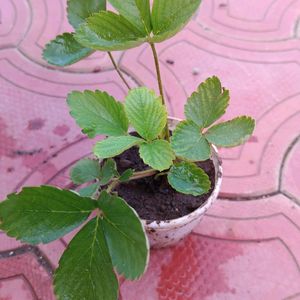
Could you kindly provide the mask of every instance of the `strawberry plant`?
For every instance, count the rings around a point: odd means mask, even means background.
[[[198,196],[208,193],[211,188],[211,183],[208,176],[196,163],[210,159],[213,145],[221,147],[233,147],[243,144],[252,135],[255,121],[246,115],[224,122],[217,122],[225,113],[230,101],[229,91],[222,87],[220,80],[215,75],[199,85],[197,89],[187,100],[185,107],[185,118],[171,133],[168,127],[168,116],[155,44],[171,38],[185,26],[199,6],[201,0],[154,0],[151,8],[150,0],[108,0],[116,12],[106,10],[106,0],[69,0],[67,9],[69,21],[75,32],[59,35],[45,47],[43,56],[51,64],[58,66],[65,66],[73,64],[97,51],[106,51],[120,77],[129,89],[124,104],[104,91],[75,91],[70,93],[67,98],[70,113],[84,134],[91,139],[103,134],[106,138],[96,142],[93,150],[94,158],[86,158],[78,162],[71,170],[71,178],[74,184],[82,186],[77,192],[64,190],[49,186],[27,187],[20,192],[9,195],[0,205],[0,228],[10,236],[31,244],[48,243],[60,238],[82,225],[62,256],[54,276],[55,293],[58,299],[87,300],[101,299],[105,300],[118,299],[118,274],[132,280],[140,278],[146,270],[149,257],[149,244],[142,224],[136,212],[116,192],[118,186],[127,182],[153,176],[166,176],[170,186],[179,193]],[[113,57],[111,51],[124,50],[139,46],[144,43],[148,43],[153,53],[160,95],[145,87],[131,89]],[[120,174],[113,158],[133,147],[137,147],[142,161],[149,167],[141,172],[129,168]]]

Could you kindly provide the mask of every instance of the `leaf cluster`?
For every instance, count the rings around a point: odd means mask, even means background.
[[[212,144],[222,147],[232,147],[243,144],[253,132],[255,123],[252,118],[244,116],[235,118],[226,122],[220,122],[214,125],[216,121],[224,115],[229,104],[229,91],[223,88],[220,81],[217,77],[208,78],[197,90],[189,97],[185,106],[185,112],[186,120],[179,123],[173,132],[170,141],[162,139],[162,132],[167,122],[167,112],[165,106],[161,102],[161,98],[156,96],[154,92],[144,87],[131,90],[125,100],[124,104],[118,101],[111,96],[104,92],[96,91],[72,92],[68,97],[70,112],[84,133],[91,137],[98,135],[104,135],[108,137],[96,143],[93,151],[95,156],[101,160],[112,158],[133,147],[138,147],[140,156],[146,165],[159,172],[168,170],[168,181],[173,188],[182,193],[198,196],[207,193],[210,189],[210,182],[206,173],[196,165],[197,162],[206,160],[211,157]],[[130,126],[136,131],[137,136],[129,133]]]
[[[95,50],[106,51],[111,51],[124,50],[139,46],[144,43],[158,43],[170,38],[180,31],[189,21],[200,4],[201,0],[153,0],[152,8],[149,0],[108,0],[116,12],[106,10],[107,5],[106,0],[68,0],[68,5],[67,12],[69,21],[75,31],[71,33],[64,33],[58,36],[45,47],[43,54],[44,59],[50,64],[58,66],[65,66],[73,64],[92,54]]]
[[[97,196],[100,191],[108,185],[111,181],[127,182],[133,174],[134,171],[131,169],[126,170],[121,175],[117,170],[116,162],[112,159],[105,160],[101,166],[100,161],[93,159],[86,158],[77,162],[71,170],[70,175],[72,181],[77,185],[81,185],[85,184],[85,187],[81,188],[78,192],[80,196],[85,197],[89,197],[93,198]]]
[[[49,243],[67,234],[79,226],[84,225],[75,236],[62,256],[54,276],[55,292],[59,299],[107,299],[116,300],[118,296],[118,286],[117,273],[129,279],[137,279],[144,273],[148,263],[149,255],[149,244],[142,224],[136,212],[121,198],[102,191],[96,202],[88,197],[82,197],[74,192],[47,186],[25,188],[18,194],[10,194],[6,200],[0,204],[0,229],[4,231],[10,236],[30,244]],[[93,176],[80,172],[77,165],[73,174],[76,182],[83,182],[91,179],[99,174],[92,161],[82,161],[81,170],[91,171]]]

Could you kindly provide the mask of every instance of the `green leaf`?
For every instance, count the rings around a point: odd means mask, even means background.
[[[162,105],[160,98],[157,97],[154,92],[144,87],[131,90],[126,98],[125,107],[126,113],[128,117],[130,122],[138,133],[144,138],[148,140],[153,140],[159,136],[165,126],[167,122],[167,112],[165,106]]]
[[[136,47],[146,41],[145,34],[141,32],[133,25],[122,16],[109,11],[101,12],[93,15],[86,20],[86,23],[82,24],[76,31],[75,38],[80,44],[93,49],[103,51],[109,51],[124,50]]]
[[[131,23],[142,32],[146,35],[149,35],[152,29],[151,23],[151,19],[150,6],[149,0],[108,0],[118,12]]]
[[[117,169],[117,167],[115,162],[113,159],[109,159],[105,161],[101,170],[101,178],[100,183],[101,185],[105,185],[109,183],[111,179],[115,176],[119,176]]]
[[[99,207],[103,213],[102,223],[106,240],[112,260],[112,262],[119,274],[124,276],[128,279],[134,280],[139,278],[145,271],[148,263],[149,255],[149,244],[142,224],[136,212],[121,198],[115,196],[111,196],[103,191],[98,202]]]
[[[146,164],[156,170],[162,171],[170,168],[175,158],[175,156],[172,149],[170,144],[167,141],[163,140],[155,140],[155,141],[147,143],[142,144],[140,147],[140,155],[144,162]]]
[[[98,161],[86,158],[77,162],[73,168],[71,170],[70,174],[72,182],[76,184],[82,184],[99,178],[100,176],[100,164]]]
[[[126,150],[132,147],[140,144],[144,142],[145,141],[141,139],[136,137],[127,135],[127,136],[114,137],[110,137],[104,140],[97,143],[94,148],[94,154],[98,157],[102,159],[114,157],[122,153]]]
[[[132,176],[134,174],[134,170],[132,169],[127,169],[127,170],[123,172],[121,176],[119,177],[119,181],[121,182],[125,182],[129,181],[129,180]]]
[[[112,262],[109,253],[108,247],[105,240],[102,225],[99,218],[94,218],[84,226],[76,236],[72,240],[60,260],[59,266],[54,275],[54,288],[57,299],[66,300],[98,300],[102,299],[109,300],[117,300],[118,296],[118,281],[114,272]]]
[[[70,114],[73,116],[77,123],[90,138],[103,134],[111,136],[118,136],[126,134],[128,130],[128,120],[126,116],[123,104],[117,101],[105,92],[95,91],[96,92],[89,91],[79,92],[75,91],[68,95],[67,101],[70,108]]]
[[[229,104],[230,97],[229,96],[229,91],[222,88],[220,80],[215,76],[208,79],[198,87],[198,90],[192,94],[185,106],[185,115],[187,119],[192,121],[202,128],[207,128],[222,116],[225,112]]]
[[[57,36],[54,40],[47,44],[43,52],[43,58],[50,64],[61,67],[71,65],[79,61],[92,54],[95,51],[87,47],[83,46],[75,40],[73,33],[64,33],[64,34]],[[106,0],[68,0],[68,18],[70,23],[75,29],[84,22],[86,18],[90,16],[94,12],[98,12],[106,9]]]
[[[199,127],[191,121],[183,121],[178,124],[176,128],[173,132],[171,139],[171,145],[176,155],[185,159],[193,161],[201,161],[206,160],[210,158],[211,151],[210,146],[206,139],[201,132]]]
[[[232,147],[240,145],[246,142],[253,132],[255,127],[255,121],[251,117],[243,116],[242,117],[238,117],[230,121],[218,124],[210,128],[205,134],[205,136],[209,142],[217,146],[224,147]]]
[[[196,164],[188,162],[181,162],[175,164],[171,169],[168,175],[168,180],[170,185],[177,191],[184,194],[189,194],[195,196],[199,196],[207,193],[211,189],[211,184],[208,175],[200,168]]]
[[[76,29],[83,23],[85,22],[85,19],[92,15],[94,13],[100,12],[102,10],[106,10],[106,0],[68,0],[67,5],[67,10],[69,23]]]
[[[75,63],[81,60],[90,55],[94,52],[92,49],[84,47],[80,44],[74,39],[73,33],[65,33],[56,37],[56,38],[46,45],[43,51],[43,58],[50,64],[57,66],[67,66]]]
[[[189,21],[193,15],[196,11],[200,4],[201,0],[154,0],[153,3],[152,14],[152,18],[153,32],[154,36],[152,40],[154,42],[161,42],[173,36],[183,28]]]
[[[6,232],[8,236],[14,237],[24,242],[32,244],[44,243],[48,243],[57,239],[67,234],[84,222],[95,208],[95,202],[88,198],[83,198],[71,191],[63,190],[48,186],[42,186],[40,187],[25,188],[18,194],[12,194],[8,196],[7,200],[0,204],[0,229]]]
[[[93,198],[96,193],[100,188],[100,183],[96,182],[98,183],[94,183],[90,185],[79,190],[78,192],[81,197],[88,197]]]

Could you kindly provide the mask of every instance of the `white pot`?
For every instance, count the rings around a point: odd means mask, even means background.
[[[189,234],[198,224],[203,217],[207,210],[211,207],[213,203],[217,198],[220,191],[222,180],[222,169],[220,161],[216,147],[213,147],[212,152],[212,158],[215,168],[215,187],[211,195],[204,204],[197,209],[193,212],[180,218],[164,221],[154,221],[150,223],[146,220],[142,220],[149,239],[150,244],[152,248],[161,248],[173,245],[177,243]],[[174,129],[176,125],[180,120],[172,118],[169,118],[170,130]]]

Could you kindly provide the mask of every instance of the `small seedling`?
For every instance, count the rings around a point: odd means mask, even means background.
[[[10,236],[29,244],[49,243],[64,236],[80,226],[85,224],[75,236],[62,256],[54,276],[54,287],[58,299],[67,300],[115,300],[118,296],[118,282],[116,273],[132,280],[140,278],[146,270],[149,257],[149,245],[142,223],[135,211],[121,198],[116,194],[117,187],[122,183],[160,174],[166,174],[170,186],[180,193],[198,196],[208,193],[211,188],[211,183],[208,176],[196,163],[211,158],[212,145],[223,147],[233,147],[243,144],[253,133],[255,123],[252,118],[245,116],[238,117],[226,122],[217,121],[224,115],[229,104],[229,91],[222,87],[220,80],[214,76],[201,83],[197,89],[187,100],[185,107],[185,120],[179,123],[171,134],[168,125],[164,93],[155,44],[171,38],[185,26],[200,5],[200,0],[154,0],[151,8],[149,0],[108,0],[117,12],[106,11],[106,0],[68,0],[68,19],[74,29],[74,33],[64,33],[48,44],[43,53],[44,58],[51,64],[58,66],[67,66],[85,58],[98,50],[107,52],[120,77],[130,90],[123,104],[104,91],[74,91],[68,95],[67,101],[71,114],[84,133],[91,139],[103,134],[106,138],[96,143],[93,149],[94,159],[87,158],[78,162],[71,171],[71,178],[74,184],[84,186],[77,192],[47,186],[24,188],[20,193],[8,195],[6,200],[0,204],[0,228]],[[131,89],[113,57],[111,51],[124,50],[138,46],[147,42],[152,50],[156,69],[160,95],[145,87]],[[149,168],[143,171],[127,170],[120,175],[113,158],[133,147],[138,147],[140,158]],[[135,129],[136,135],[130,134],[130,126]]]

